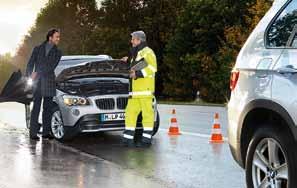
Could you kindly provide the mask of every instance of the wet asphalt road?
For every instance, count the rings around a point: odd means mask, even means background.
[[[65,145],[53,140],[30,141],[25,127],[24,106],[16,103],[1,103],[0,108],[0,146],[1,150],[0,159],[0,188],[14,188],[18,186],[27,187],[51,187],[55,188],[64,187],[127,187],[181,187],[214,188],[218,187],[227,188],[244,188],[244,172],[233,160],[227,143],[221,144],[209,144],[208,141],[215,111],[219,113],[224,136],[226,137],[227,120],[225,108],[213,107],[159,105],[161,124],[160,130],[155,137],[152,147],[148,149],[130,148],[125,148],[120,145],[121,132],[115,132],[81,135]],[[177,137],[171,137],[166,134],[169,126],[170,112],[174,107],[177,112],[177,119],[183,134]]]

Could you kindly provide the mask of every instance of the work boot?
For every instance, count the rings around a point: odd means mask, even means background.
[[[142,139],[141,140],[136,142],[135,146],[141,148],[148,148],[152,145],[151,141],[152,143],[152,139],[147,139],[149,138],[142,137]]]
[[[124,147],[135,147],[134,140],[128,139],[123,138],[122,143]]]
[[[140,148],[149,148],[151,145],[151,143],[149,143],[139,142],[141,141],[135,143],[135,147]]]

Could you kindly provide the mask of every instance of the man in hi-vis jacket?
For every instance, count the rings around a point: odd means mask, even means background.
[[[132,45],[132,49],[129,57],[123,58],[125,60],[129,63],[131,68],[130,75],[130,89],[128,103],[125,113],[125,130],[123,134],[123,141],[126,146],[134,146],[134,137],[138,115],[142,111],[142,120],[143,130],[142,138],[141,142],[137,142],[136,145],[138,147],[147,147],[151,146],[154,123],[154,114],[153,103],[155,88],[155,74],[157,71],[157,63],[155,54],[152,49],[147,46],[145,33],[142,31],[136,31],[131,34],[132,38],[131,41]],[[138,69],[134,69],[133,67],[138,67]]]

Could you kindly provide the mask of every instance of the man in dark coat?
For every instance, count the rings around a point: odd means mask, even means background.
[[[56,29],[51,29],[47,34],[45,42],[38,46],[34,48],[30,59],[27,66],[26,75],[31,78],[34,84],[33,106],[30,124],[30,138],[35,140],[39,140],[37,133],[39,132],[40,126],[38,122],[39,112],[40,114],[41,102],[43,98],[43,109],[42,118],[43,130],[42,137],[50,139],[52,137],[50,129],[51,123],[51,111],[53,103],[53,98],[56,94],[56,88],[55,75],[54,71],[58,64],[60,60],[62,55],[61,51],[57,47],[60,40],[60,31]]]

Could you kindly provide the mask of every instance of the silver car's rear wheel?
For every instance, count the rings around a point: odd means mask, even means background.
[[[275,139],[271,138],[265,138],[260,141],[255,150],[253,159],[252,168],[252,175],[253,183],[254,187],[265,188],[287,188],[288,182],[288,169],[286,156],[281,146]]]
[[[258,125],[259,127],[255,132],[249,144],[247,152],[247,156],[245,165],[246,171],[246,178],[247,188],[296,188],[297,182],[296,176],[297,174],[296,161],[297,155],[295,147],[296,147],[296,143],[291,133],[284,127],[282,125],[270,123],[271,124]]]
[[[63,124],[61,112],[58,110],[54,112],[53,112],[51,120],[51,130],[54,137],[58,139],[62,139],[63,138],[65,133],[64,130],[64,124]]]

